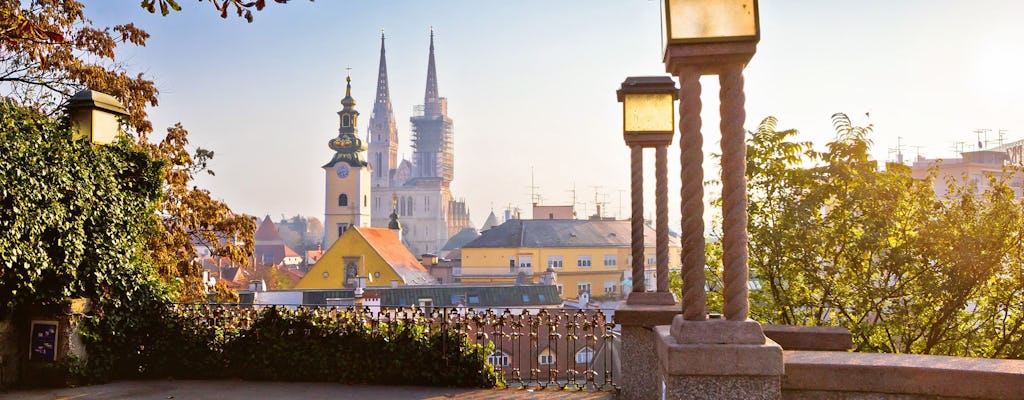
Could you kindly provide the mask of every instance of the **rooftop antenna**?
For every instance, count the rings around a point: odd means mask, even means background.
[[[951,149],[958,157],[964,150],[964,142],[960,141],[956,141],[951,145]]]
[[[923,146],[909,146],[915,149],[916,154],[915,158],[915,162],[919,161],[923,161],[924,159],[921,154],[921,150]]]
[[[998,129],[998,146],[1002,147],[1004,144],[1005,135],[1009,132],[1005,129]]]
[[[991,131],[991,129],[977,129],[973,131],[977,134],[978,146],[978,150],[982,150],[988,147],[987,133]],[[983,140],[984,137],[984,142]]]
[[[601,218],[601,209],[605,202],[600,201],[600,195],[599,190],[603,186],[591,186],[594,190],[594,202],[596,210],[595,215],[599,218]]]
[[[566,190],[571,193],[571,201],[570,205],[572,206],[574,215],[576,214],[575,210],[577,202],[577,198],[576,185],[574,181],[571,188],[572,189]]]
[[[623,219],[622,218],[622,195],[625,191],[624,189],[620,189],[618,190],[617,191],[619,196],[618,197],[618,207],[617,218]]]
[[[534,168],[535,167],[531,166],[531,179],[530,186],[527,187],[530,189],[530,198],[532,205],[536,206],[536,205],[540,204],[542,196],[537,192],[538,186],[535,185],[534,176]]]
[[[903,152],[902,137],[898,136],[897,139],[897,146],[894,148],[889,148],[888,151],[889,155],[896,153],[896,162],[899,164],[903,164],[904,162]]]

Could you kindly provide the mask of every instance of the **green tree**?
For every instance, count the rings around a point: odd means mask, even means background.
[[[983,188],[965,178],[949,181],[949,197],[937,199],[931,187],[937,171],[925,179],[915,179],[906,165],[889,164],[883,169],[869,156],[871,127],[856,127],[844,113],[832,116],[837,135],[822,152],[814,151],[810,143],[793,141],[796,130],[776,130],[777,121],[770,116],[748,138],[748,158],[750,263],[753,290],[750,296],[752,317],[765,322],[802,325],[841,325],[853,332],[857,350],[1021,358],[1024,344],[1024,304],[1021,300],[1024,270],[1021,246],[1024,206],[1016,197],[1009,180],[1016,171],[990,176]],[[714,229],[708,247],[709,304],[714,312],[720,303],[720,246]]]
[[[124,45],[144,46],[149,35],[130,23],[108,27],[95,27],[86,16],[84,6],[77,0],[0,0],[0,87],[6,98],[53,116],[60,116],[68,97],[80,89],[88,88],[113,95],[124,104],[129,114],[125,121],[137,148],[146,151],[164,166],[163,196],[153,216],[161,221],[148,234],[148,254],[156,264],[158,275],[169,284],[182,301],[202,300],[203,287],[199,266],[192,261],[194,254],[192,243],[200,239],[211,246],[215,255],[230,257],[236,264],[245,265],[252,250],[255,225],[245,216],[233,213],[227,205],[213,198],[209,192],[195,187],[193,180],[196,174],[204,172],[213,152],[199,148],[194,154],[188,151],[188,133],[180,124],[168,129],[166,137],[156,144],[147,139],[153,128],[147,118],[146,107],[156,105],[158,92],[153,83],[141,74],[130,73],[115,60],[117,47]],[[244,6],[248,2],[214,1],[219,8],[233,2]]]

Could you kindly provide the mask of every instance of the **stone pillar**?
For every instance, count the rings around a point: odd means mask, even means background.
[[[683,225],[683,314],[676,317],[671,326],[660,326],[655,329],[660,371],[665,387],[665,398],[710,399],[778,399],[781,395],[781,380],[784,370],[781,346],[766,338],[759,323],[748,319],[747,212],[745,169],[745,113],[742,69],[756,50],[754,42],[700,43],[669,46],[665,58],[668,70],[680,78],[680,111]],[[719,75],[722,146],[723,242],[724,319],[706,319],[704,286],[702,165],[700,106],[700,75]]]
[[[662,379],[655,365],[658,359],[657,347],[659,339],[655,332],[655,326],[669,324],[678,312],[680,306],[678,303],[670,305],[631,305],[622,302],[616,310],[614,317],[616,323],[622,326],[621,335],[622,345],[620,353],[621,371],[620,377],[621,399],[661,399],[662,391]]]
[[[644,259],[644,246],[643,195],[643,148],[639,145],[631,145],[631,257],[632,289],[631,294],[645,292]]]

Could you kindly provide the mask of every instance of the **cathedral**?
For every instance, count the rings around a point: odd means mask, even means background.
[[[367,148],[354,133],[355,121],[358,116],[348,88],[343,105],[340,135],[329,144],[337,153],[334,160],[325,166],[327,181],[325,247],[329,247],[349,225],[388,227],[392,212],[401,219],[401,240],[414,255],[437,254],[450,238],[463,229],[472,227],[465,201],[454,198],[449,188],[454,178],[454,122],[447,114],[447,99],[439,96],[434,51],[434,37],[431,31],[424,104],[416,107],[411,118],[413,160],[398,159],[399,136],[390,98],[383,33],[381,39],[378,82],[367,137],[368,146],[367,160],[363,160],[360,153]],[[349,207],[350,198],[341,199],[351,191],[356,203]],[[351,124],[353,136],[347,136],[346,118]],[[368,191],[370,205],[365,204]],[[351,144],[343,149],[342,142]]]

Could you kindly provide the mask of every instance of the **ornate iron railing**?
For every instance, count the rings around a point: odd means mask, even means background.
[[[364,308],[312,305],[308,306],[288,306],[314,315],[318,318],[352,321],[366,324],[374,331],[381,329],[382,325],[414,320],[443,331],[454,329],[478,343],[493,343],[495,349],[487,360],[504,375],[506,388],[537,389],[556,388],[566,390],[617,390],[620,340],[614,325],[602,310],[542,309],[503,310],[443,307],[382,307]],[[250,329],[265,307],[275,307],[266,305],[249,306],[230,304],[179,304],[174,307],[182,316],[200,322],[205,326],[244,330]]]

